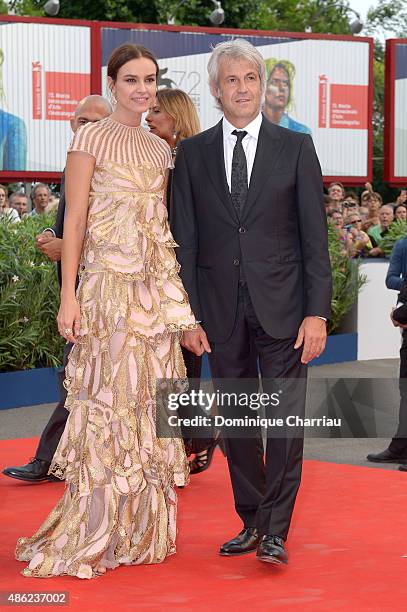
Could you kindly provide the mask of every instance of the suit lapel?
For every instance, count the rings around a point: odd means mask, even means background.
[[[206,142],[206,150],[204,153],[204,161],[207,168],[209,177],[221,201],[231,215],[238,221],[237,213],[232,202],[226,176],[224,158],[222,119],[208,134]]]
[[[266,181],[269,177],[278,159],[283,146],[283,141],[271,123],[263,117],[262,124],[259,132],[259,136],[254,163],[251,175],[248,196],[243,211],[242,218],[245,218],[253,206],[256,200],[259,196]]]

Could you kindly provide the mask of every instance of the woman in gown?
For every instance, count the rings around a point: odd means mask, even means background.
[[[173,249],[175,245],[168,226],[165,198],[168,169],[172,167],[171,151],[166,143],[140,126],[141,116],[155,100],[158,65],[152,53],[140,45],[125,44],[115,50],[108,61],[108,79],[115,106],[114,114],[103,120],[85,125],[77,131],[70,146],[66,168],[66,190],[67,206],[62,257],[63,275],[58,326],[61,334],[74,344],[66,371],[68,422],[48,472],[66,480],[66,492],[32,538],[19,538],[16,550],[17,559],[30,562],[23,575],[43,577],[65,574],[88,579],[118,565],[159,563],[175,551],[176,519],[176,496],[174,485],[185,485],[189,476],[182,440],[178,438],[157,438],[155,427],[155,399],[157,378],[183,379],[186,375],[179,342],[182,330],[194,328],[196,324],[178,274],[179,269]],[[79,266],[80,282],[75,296],[75,278]]]

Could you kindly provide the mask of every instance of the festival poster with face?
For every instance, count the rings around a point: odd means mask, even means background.
[[[0,171],[32,171],[61,172],[65,164],[67,146],[71,136],[69,120],[79,101],[90,92],[90,28],[83,27],[29,23],[1,22],[0,27],[0,114]]]
[[[312,135],[321,163],[323,174],[327,177],[353,178],[363,183],[368,177],[369,110],[369,75],[370,46],[368,42],[359,40],[315,39],[261,36],[246,36],[256,46],[266,61],[267,73],[267,85],[263,112],[268,119],[288,129]],[[144,30],[123,30],[116,28],[102,28],[102,80],[104,95],[108,94],[106,73],[109,54],[118,45],[128,41],[145,45],[157,55],[160,68],[159,87],[181,88],[191,96],[198,110],[202,129],[210,127],[220,120],[221,115],[209,91],[207,76],[207,65],[212,47],[219,42],[230,39],[230,35]]]

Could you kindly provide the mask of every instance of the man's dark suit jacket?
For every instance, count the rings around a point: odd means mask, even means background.
[[[66,203],[65,200],[65,177],[64,172],[61,177],[60,196],[57,214],[56,220],[54,226],[51,228],[54,232],[56,237],[62,239],[63,237],[63,233],[65,210]],[[57,271],[58,279],[60,288],[62,284],[61,261],[57,261]]]
[[[223,342],[229,338],[233,329],[238,300],[239,266],[243,266],[244,274],[256,314],[264,330],[275,339],[295,337],[304,316],[313,315],[330,318],[331,272],[327,243],[327,232],[321,171],[311,137],[274,125],[263,117],[250,184],[248,197],[239,218],[233,206],[226,178],[224,161],[222,121],[212,128],[180,143],[174,170],[171,210],[171,228],[178,247],[176,252],[181,268],[181,276],[196,318],[202,321],[210,341]]]

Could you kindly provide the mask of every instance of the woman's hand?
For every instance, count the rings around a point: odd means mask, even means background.
[[[68,341],[74,343],[76,342],[80,332],[80,307],[75,295],[68,297],[61,297],[61,303],[57,318],[58,328],[60,334]]]

